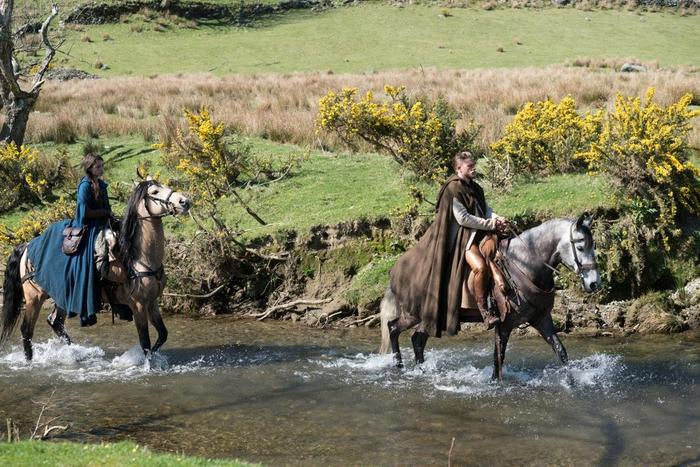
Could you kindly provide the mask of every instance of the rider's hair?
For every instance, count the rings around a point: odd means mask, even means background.
[[[103,158],[98,154],[92,152],[88,152],[83,158],[81,163],[83,167],[86,174],[90,175],[89,169],[98,161],[103,161]]]
[[[453,158],[453,169],[456,171],[459,165],[467,161],[475,162],[475,159],[472,154],[468,151],[461,151],[456,154]]]

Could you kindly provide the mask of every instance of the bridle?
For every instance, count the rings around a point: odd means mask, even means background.
[[[577,253],[576,244],[587,241],[583,238],[574,240],[573,232],[575,223],[572,223],[569,232],[569,241],[571,246],[572,254],[574,262],[574,266],[573,270],[583,281],[583,274],[587,271],[593,270],[597,269],[597,265],[595,262],[587,263],[581,263]],[[596,244],[593,244],[594,249]]]
[[[168,215],[173,215],[177,214],[177,210],[175,204],[170,200],[171,196],[175,193],[175,190],[171,189],[166,198],[162,199],[154,196],[147,193],[143,198],[144,202],[144,206],[149,215],[147,216],[141,216],[137,218],[140,220],[145,219],[160,218],[164,217]],[[165,212],[163,213],[154,215],[150,210],[148,204],[148,200],[152,201],[159,204],[165,208]]]

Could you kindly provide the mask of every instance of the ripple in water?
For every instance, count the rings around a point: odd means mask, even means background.
[[[338,358],[308,361],[317,368],[295,373],[305,379],[330,373],[341,373],[341,380],[353,385],[372,384],[387,388],[412,388],[436,395],[442,392],[466,395],[470,397],[492,396],[496,388],[500,394],[522,388],[566,389],[571,390],[581,389],[602,391],[608,393],[615,389],[617,383],[623,379],[624,366],[620,356],[599,353],[570,361],[568,367],[529,368],[522,365],[506,365],[504,369],[504,384],[499,384],[491,379],[493,369],[490,359],[491,351],[487,349],[470,349],[466,351],[451,349],[440,349],[426,351],[426,362],[419,366],[407,362],[407,368],[401,370],[395,369],[392,355],[362,354]],[[406,349],[405,355],[409,355],[410,349]]]

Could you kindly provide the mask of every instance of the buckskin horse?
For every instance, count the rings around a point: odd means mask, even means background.
[[[497,324],[495,331],[494,362],[493,378],[501,380],[506,348],[512,330],[524,323],[531,324],[550,345],[564,366],[568,360],[566,350],[556,334],[551,315],[554,299],[554,273],[561,262],[580,277],[584,290],[591,293],[600,287],[600,276],[595,258],[595,245],[591,233],[592,217],[585,213],[576,220],[564,219],[550,220],[502,243],[497,257],[502,268],[510,280],[511,292],[508,298],[511,310],[504,322]],[[380,306],[382,340],[380,353],[393,351],[397,365],[401,367],[401,357],[398,340],[400,328],[390,332],[389,323],[400,315],[394,292],[388,287]],[[412,341],[416,362],[422,363],[427,334],[415,332],[412,337]],[[461,309],[460,322],[482,322],[481,316],[474,307]],[[467,290],[471,291],[471,278],[467,278]]]
[[[127,304],[132,310],[141,346],[146,356],[160,348],[167,340],[167,330],[163,322],[157,302],[166,283],[163,265],[165,240],[162,218],[166,216],[186,213],[191,205],[189,198],[149,178],[136,185],[128,202],[119,237],[119,251],[127,270],[127,280],[116,288],[117,303]],[[25,357],[29,362],[33,358],[32,341],[35,325],[42,305],[49,296],[31,277],[32,265],[27,256],[27,243],[16,247],[8,260],[4,282],[4,298],[0,334],[0,344],[10,336],[20,316],[22,299],[26,305],[21,328]],[[57,317],[61,326],[51,326],[55,333],[69,344],[70,339],[63,326],[65,315]],[[158,335],[155,345],[151,347],[148,325],[149,320],[156,329]]]

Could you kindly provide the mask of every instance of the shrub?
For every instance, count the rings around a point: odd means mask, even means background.
[[[525,104],[506,127],[503,137],[489,146],[492,152],[490,164],[494,177],[499,178],[498,184],[511,185],[516,174],[533,175],[550,175],[556,173],[562,173],[583,171],[587,165],[575,155],[588,150],[592,141],[596,140],[600,131],[602,111],[587,114],[581,117],[578,112],[573,97],[567,96],[557,104],[549,99],[538,102]]]
[[[671,239],[682,236],[677,224],[680,214],[700,215],[700,170],[689,161],[688,133],[691,129],[690,120],[700,115],[700,110],[688,110],[693,96],[687,94],[678,101],[665,108],[653,102],[654,88],[648,88],[644,104],[638,97],[626,98],[617,94],[614,112],[607,116],[598,139],[583,156],[591,170],[604,173],[612,180],[619,203],[624,211],[631,213],[637,222],[652,226],[654,236],[658,235],[667,251],[671,248]]]
[[[40,234],[52,223],[65,218],[72,218],[75,213],[75,202],[67,200],[63,198],[59,198],[56,202],[50,204],[48,209],[35,209],[28,212],[22,219],[19,224],[15,229],[11,229],[4,225],[0,224],[0,245],[7,248],[29,241]]]
[[[275,164],[264,158],[253,156],[250,145],[230,136],[225,138],[226,130],[224,124],[214,122],[207,108],[203,107],[197,112],[184,111],[189,131],[185,132],[171,120],[164,121],[164,133],[161,138],[161,142],[155,146],[163,151],[162,159],[165,165],[174,169],[185,177],[183,181],[193,196],[195,204],[206,211],[208,218],[215,223],[218,230],[227,234],[233,234],[219,215],[218,204],[223,197],[232,196],[262,225],[266,223],[252,211],[235,189],[247,184],[268,183],[279,180],[290,174],[293,169],[299,166],[300,162],[306,155],[291,154],[280,164]]]
[[[195,196],[211,201],[215,201],[229,193],[230,189],[235,185],[241,173],[249,167],[250,157],[250,147],[240,142],[229,144],[224,140],[225,124],[213,122],[209,110],[203,107],[197,112],[184,111],[188,126],[188,134],[175,127],[175,136],[162,142],[156,146],[163,149],[163,163],[184,175],[190,189]]]
[[[18,147],[13,143],[0,147],[0,212],[4,212],[12,209],[25,202],[38,202],[44,200],[54,187],[64,182],[68,166],[67,158],[64,154],[54,158],[44,157],[37,151],[26,146]]]
[[[644,102],[640,99],[617,96],[614,110],[605,120],[599,138],[583,156],[592,170],[606,174],[612,183],[620,217],[603,230],[599,229],[599,255],[609,283],[625,295],[635,295],[645,290],[671,287],[698,267],[697,236],[683,236],[681,221],[700,214],[700,172],[688,159],[690,150],[687,141],[691,119],[700,115],[700,111],[688,110],[691,95],[683,96],[679,101],[664,108],[653,102],[654,88],[649,88]],[[683,268],[673,267],[672,262],[684,262]]]
[[[335,133],[345,142],[352,147],[358,139],[367,142],[379,151],[388,153],[402,166],[414,173],[422,181],[443,181],[450,170],[452,157],[460,150],[472,149],[479,129],[472,121],[468,123],[465,130],[456,131],[456,122],[460,115],[441,98],[431,104],[419,99],[409,99],[403,87],[384,86],[389,99],[384,101],[377,101],[371,91],[358,99],[356,88],[345,88],[339,93],[331,91],[320,100],[317,128]]]

